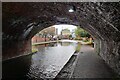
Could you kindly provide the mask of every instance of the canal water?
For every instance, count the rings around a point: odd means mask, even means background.
[[[38,50],[39,51],[33,54],[17,58],[16,58],[9,60],[5,61],[2,63],[3,67],[2,76],[3,74],[3,80],[10,78],[8,79],[13,78],[17,80],[21,80],[34,79],[39,79],[43,78],[41,79],[48,78],[55,78],[55,77],[60,71],[69,60],[72,55],[73,55],[76,50],[77,44],[77,42],[72,42],[72,41],[70,42],[66,40],[67,41],[62,41],[58,43],[53,43],[41,45],[34,46],[33,48],[37,48]]]

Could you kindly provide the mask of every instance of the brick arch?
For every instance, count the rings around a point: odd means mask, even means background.
[[[3,26],[2,33],[2,40],[3,44],[2,45],[3,55],[3,59],[7,59],[13,57],[23,54],[26,54],[31,52],[31,38],[39,31],[52,25],[59,24],[65,24],[76,25],[80,26],[87,31],[96,38],[96,42],[97,46],[100,50],[100,55],[114,70],[120,74],[120,68],[119,70],[120,64],[119,66],[120,61],[119,59],[120,55],[119,52],[120,52],[119,48],[120,44],[120,22],[119,24],[120,18],[120,11],[119,6],[120,8],[120,4],[119,2],[115,3],[102,3],[104,2],[98,3],[93,3],[89,2],[85,3],[76,2],[72,3],[64,3],[54,2],[50,3],[46,2],[42,3],[38,2],[40,3],[33,2],[32,4],[31,2],[27,3],[23,2],[19,3],[15,2],[7,3],[8,2],[3,2],[2,5],[2,28]],[[71,6],[74,7],[75,11],[71,13],[68,10]],[[15,54],[15,56],[12,56],[12,54]]]

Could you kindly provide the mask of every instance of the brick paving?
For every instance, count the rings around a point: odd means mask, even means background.
[[[78,61],[77,59],[76,65],[74,69],[74,71],[72,75],[72,78],[110,78],[114,77],[114,73],[111,69],[111,68],[108,67],[108,66],[101,57],[96,54],[95,54],[94,50],[95,49],[90,46],[86,45],[82,45],[81,48],[80,52],[78,56]]]

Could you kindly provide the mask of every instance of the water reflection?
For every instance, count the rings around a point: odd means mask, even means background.
[[[59,72],[68,61],[75,51],[77,46],[77,43],[67,42],[61,42],[59,43],[52,43],[44,45],[41,45],[33,46],[33,48],[37,48],[38,50],[38,52],[32,55],[26,56],[23,57],[10,60],[3,63],[3,77],[6,78],[6,77],[11,78],[16,78],[16,80],[22,79],[20,80],[32,79],[49,78],[54,78]]]
[[[29,71],[31,63],[31,56],[33,55],[29,55],[29,56],[20,57],[16,59],[13,59],[2,62],[2,80],[11,80],[9,79],[16,80],[23,80],[24,79],[25,80],[29,78],[26,76]]]
[[[69,46],[70,44],[70,42],[61,42],[61,46]]]
[[[35,54],[32,56],[32,63],[29,74],[27,75],[31,78],[34,78],[39,76],[41,78],[54,78],[58,73],[61,69],[66,63],[75,51],[75,49],[77,45],[76,43],[68,42],[61,42],[59,43],[52,43],[48,45],[46,46],[48,47],[43,47],[45,48],[41,50],[41,47],[35,46],[35,48],[37,47],[39,51]]]

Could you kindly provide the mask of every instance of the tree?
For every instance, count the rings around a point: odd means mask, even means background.
[[[75,31],[75,35],[78,37],[90,37],[89,33],[84,30],[81,28],[77,28]]]
[[[75,28],[75,35],[78,37],[82,36],[81,35],[82,29],[81,28],[77,28],[76,30]]]

